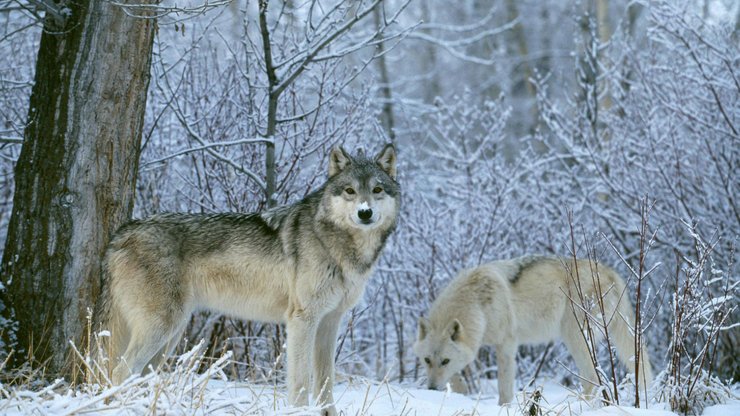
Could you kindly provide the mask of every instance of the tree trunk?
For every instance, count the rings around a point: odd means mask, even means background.
[[[5,352],[16,350],[11,363],[17,366],[26,363],[46,365],[46,374],[57,374],[65,370],[69,341],[80,342],[87,320],[88,308],[92,308],[99,289],[100,260],[110,236],[130,215],[133,205],[153,41],[155,20],[128,17],[122,9],[105,1],[81,0],[67,3],[70,12],[62,28],[47,19],[41,41],[23,146],[15,170],[16,187],[5,249],[0,270],[3,286],[0,307],[5,324],[1,334]],[[150,0],[144,0],[138,3],[155,3]]]
[[[507,21],[512,21],[520,17],[520,21],[512,28],[509,47],[513,49],[509,52],[512,57],[519,56],[521,59],[521,63],[513,67],[512,79],[519,81],[512,88],[512,95],[519,95],[523,102],[530,103],[529,112],[531,116],[531,122],[527,125],[521,127],[528,127],[517,132],[517,134],[532,134],[536,131],[539,118],[535,86],[530,81],[533,77],[533,72],[529,57],[529,49],[527,43],[525,28],[515,0],[507,0],[506,4],[507,14]],[[517,85],[520,81],[523,88]]]
[[[441,90],[440,79],[440,73],[441,64],[437,56],[437,46],[431,43],[428,43],[423,46],[424,50],[419,54],[424,58],[422,62],[422,72],[428,75],[428,80],[422,89],[423,96],[426,103],[434,103],[435,99],[443,95]],[[432,22],[434,17],[427,1],[423,1],[418,3],[421,9],[421,19],[425,22]]]
[[[266,143],[265,164],[266,173],[265,186],[266,184],[265,193],[268,209],[277,205],[276,196],[276,181],[275,152],[275,134],[277,130],[277,118],[278,102],[281,92],[277,89],[279,84],[275,69],[273,65],[271,43],[269,29],[267,23],[268,4],[270,0],[259,0],[259,19],[265,63],[265,69],[268,79],[268,102],[267,125],[264,137],[271,140]]]
[[[396,145],[395,128],[392,95],[385,53],[385,45],[381,40],[378,44],[378,56],[377,61],[380,74],[380,91],[382,98],[382,109],[381,122],[391,142]],[[383,23],[382,10],[383,4],[379,4],[373,11],[376,28],[381,28]],[[382,38],[382,34],[378,33],[378,38]]]
[[[607,0],[598,0],[596,3],[596,14],[599,46],[605,45],[610,41],[611,33],[609,22],[609,4]],[[602,81],[599,90],[607,92],[600,101],[599,104],[602,110],[609,110],[612,106],[612,97],[606,82]],[[601,65],[606,63],[602,60]]]

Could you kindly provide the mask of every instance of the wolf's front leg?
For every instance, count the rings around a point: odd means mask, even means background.
[[[304,406],[308,405],[308,398],[310,382],[310,372],[312,357],[312,347],[315,343],[318,324],[316,317],[301,310],[293,312],[287,320],[286,326],[287,334],[288,376],[287,382],[289,403],[294,406]]]
[[[514,342],[496,345],[496,351],[498,367],[498,379],[499,405],[507,404],[512,402],[514,397],[514,386],[516,365],[515,361],[517,346]]]
[[[336,415],[336,410],[334,406],[333,392],[334,378],[334,361],[336,346],[336,342],[339,325],[343,314],[341,311],[332,311],[323,317],[319,325],[316,340],[314,351],[314,376],[313,393],[316,400],[319,405],[329,405],[322,411],[322,416],[332,416]]]

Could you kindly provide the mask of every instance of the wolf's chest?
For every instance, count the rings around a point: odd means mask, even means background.
[[[361,298],[363,294],[369,276],[369,272],[363,273],[351,272],[349,273],[343,273],[340,280],[334,282],[337,284],[335,293],[337,294],[339,308],[345,310],[354,307]]]

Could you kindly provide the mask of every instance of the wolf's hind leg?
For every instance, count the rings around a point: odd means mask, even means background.
[[[579,371],[583,388],[584,395],[588,397],[592,395],[594,387],[599,385],[598,379],[587,343],[579,326],[575,319],[571,316],[564,325],[562,336],[563,341],[574,360]],[[594,343],[598,345],[599,339],[593,339]],[[594,336],[596,336],[596,330],[594,330]]]
[[[611,302],[613,309],[617,309],[617,312],[609,325],[609,331],[613,344],[616,348],[617,355],[622,362],[632,374],[635,374],[635,353],[635,315],[630,302],[626,298],[621,301],[616,294],[612,297]],[[641,338],[640,347],[638,383],[642,392],[649,388],[653,379],[652,369],[648,354],[648,350],[644,338]]]
[[[121,362],[114,368],[112,376],[114,384],[120,384],[132,374],[145,372],[146,366],[163,347],[165,347],[171,336],[167,331],[158,330],[150,326],[146,328],[137,328],[132,332],[130,341],[121,359]]]
[[[109,380],[116,363],[118,363],[130,340],[130,330],[116,308],[111,313],[112,317],[106,326],[104,323],[101,329],[110,332],[107,337],[101,332],[96,335],[98,343],[95,348],[96,358],[97,364],[104,374],[99,377],[103,380]]]
[[[167,343],[165,343],[144,368],[145,371],[150,367],[156,370],[166,359],[168,357],[172,355],[183,335],[187,326],[187,320],[184,320],[182,324],[179,329],[175,331],[173,336],[169,340]]]

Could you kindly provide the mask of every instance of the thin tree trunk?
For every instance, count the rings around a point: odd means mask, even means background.
[[[265,133],[265,137],[272,140],[266,143],[265,166],[266,171],[265,194],[268,208],[274,207],[277,201],[275,197],[276,189],[275,144],[274,142],[277,129],[277,112],[278,102],[281,92],[277,89],[279,82],[273,65],[271,43],[269,29],[267,23],[267,17],[269,0],[259,0],[259,19],[261,35],[263,43],[263,50],[266,68],[265,69],[268,79],[268,102],[267,125]]]
[[[600,46],[607,44],[610,40],[611,34],[611,30],[609,24],[609,9],[608,11],[609,5],[607,0],[598,0],[596,3],[596,14],[599,43]],[[599,89],[603,91],[606,90],[607,92],[604,96],[599,104],[602,109],[608,111],[612,106],[612,101],[611,92],[608,91],[608,85],[603,80]]]
[[[536,92],[534,86],[530,81],[533,77],[533,71],[529,61],[529,53],[524,25],[521,19],[512,29],[512,37],[511,48],[515,47],[516,51],[511,53],[518,55],[521,59],[521,63],[513,68],[512,79],[520,78],[526,92],[524,100],[531,103],[529,110],[532,118],[528,127],[529,133],[534,133],[537,127],[539,117],[536,96]],[[512,21],[520,17],[520,14],[515,0],[507,0],[506,4],[507,14],[507,20]],[[519,93],[515,87],[514,94]]]
[[[46,364],[47,373],[55,374],[64,370],[69,340],[80,342],[87,320],[88,308],[92,308],[99,289],[100,260],[110,236],[130,215],[133,203],[155,25],[155,20],[132,18],[107,1],[82,0],[67,3],[70,12],[62,27],[54,26],[48,18],[41,41],[23,146],[15,171],[16,189],[0,275],[5,288],[1,295],[2,317],[13,324],[4,330],[2,335],[6,350],[15,349],[13,364]]]
[[[383,126],[386,131],[391,142],[395,144],[394,117],[393,110],[392,95],[385,54],[385,46],[382,41],[378,43],[378,56],[377,61],[380,74],[380,92],[383,100],[382,109],[382,116],[381,121]],[[377,28],[382,27],[382,10],[383,4],[379,4],[373,11],[375,24]],[[379,37],[383,36],[379,34]]]
[[[433,103],[436,98],[442,95],[440,83],[439,64],[437,57],[437,46],[431,43],[429,43],[423,46],[424,52],[419,55],[426,57],[422,62],[423,73],[428,74],[428,81],[423,89],[424,99],[426,103]],[[433,18],[431,9],[427,1],[423,1],[418,4],[420,4],[422,21],[427,22],[431,22]]]

